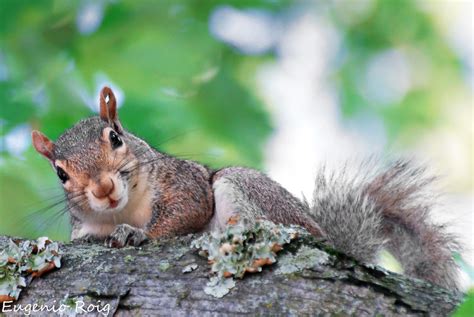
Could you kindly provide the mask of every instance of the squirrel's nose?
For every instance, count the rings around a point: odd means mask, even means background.
[[[100,199],[104,198],[108,196],[113,192],[114,188],[114,183],[112,179],[110,178],[109,177],[109,181],[104,182],[100,182],[92,192],[92,193],[96,198]]]

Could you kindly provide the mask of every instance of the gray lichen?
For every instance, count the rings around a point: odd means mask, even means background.
[[[287,254],[279,258],[279,268],[274,272],[277,274],[289,274],[301,271],[301,270],[306,269],[312,268],[319,265],[327,264],[329,261],[329,255],[325,252],[318,249],[309,247],[302,245],[295,255]]]
[[[285,226],[264,220],[260,220],[250,223],[243,220],[229,224],[223,232],[212,232],[204,235],[192,242],[192,246],[201,250],[200,254],[206,257],[212,265],[211,270],[215,275],[206,286],[205,292],[216,297],[221,297],[228,293],[230,289],[234,287],[235,283],[232,279],[233,277],[241,278],[247,273],[261,272],[263,266],[274,264],[277,260],[277,252],[282,250],[283,246],[289,243],[294,239],[299,236],[308,234],[302,228],[295,226]],[[313,260],[316,264],[318,255],[325,256],[322,261],[327,260],[327,254],[321,251],[318,253],[306,251],[306,254],[301,254],[298,258],[302,267],[307,264],[305,261]]]
[[[34,241],[27,240],[16,243],[10,239],[7,248],[0,252],[0,301],[17,300],[21,291],[21,288],[26,287],[26,281],[25,277],[30,274],[34,277],[38,277],[52,269],[61,267],[61,257],[58,244],[50,240],[46,237],[41,237]]]
[[[209,295],[213,296],[217,298],[220,298],[224,296],[229,293],[231,288],[235,287],[235,281],[231,278],[221,278],[217,276],[213,276],[215,277],[211,277],[210,281],[209,281],[204,289],[204,292]]]

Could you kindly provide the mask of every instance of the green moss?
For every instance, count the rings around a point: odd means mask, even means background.
[[[124,259],[125,263],[130,263],[135,261],[135,257],[131,255],[126,255]]]
[[[171,266],[169,262],[165,260],[159,262],[159,268],[162,272],[166,272]]]
[[[69,294],[66,294],[64,298],[60,301],[60,305],[64,305],[68,308],[62,313],[62,315],[69,316],[76,316],[77,312],[76,311],[76,306],[77,302],[81,302],[84,301],[84,297],[81,296],[77,297],[70,296]]]
[[[184,290],[183,292],[179,292],[177,295],[177,305],[180,306],[182,301],[187,299],[188,298],[190,294],[190,290]]]

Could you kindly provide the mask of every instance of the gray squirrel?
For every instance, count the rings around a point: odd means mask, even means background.
[[[411,161],[398,160],[379,168],[376,164],[367,164],[352,176],[346,168],[328,175],[323,168],[317,175],[312,205],[299,200],[277,183],[259,171],[242,167],[230,167],[214,170],[193,161],[179,159],[155,149],[123,128],[118,117],[116,99],[111,89],[105,86],[100,93],[100,115],[84,119],[66,131],[54,143],[39,131],[32,131],[32,143],[36,150],[50,161],[64,188],[72,226],[71,239],[102,239],[109,247],[122,247],[126,245],[139,245],[145,240],[205,231],[223,229],[230,218],[237,217],[253,220],[263,218],[278,223],[300,225],[313,235],[324,239],[334,248],[364,263],[374,262],[380,250],[385,247],[402,264],[405,274],[426,280],[446,288],[457,289],[457,267],[452,254],[459,246],[443,226],[433,224],[429,218],[432,201],[425,189],[432,181],[423,168],[415,166]]]

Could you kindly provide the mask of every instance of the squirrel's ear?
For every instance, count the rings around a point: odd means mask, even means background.
[[[100,95],[100,115],[101,119],[109,123],[118,133],[122,133],[123,129],[118,119],[117,104],[115,96],[111,88],[106,86],[101,89]]]
[[[32,143],[37,152],[41,154],[51,161],[54,161],[54,156],[53,151],[54,143],[50,140],[43,134],[39,131],[33,130],[32,133]]]

